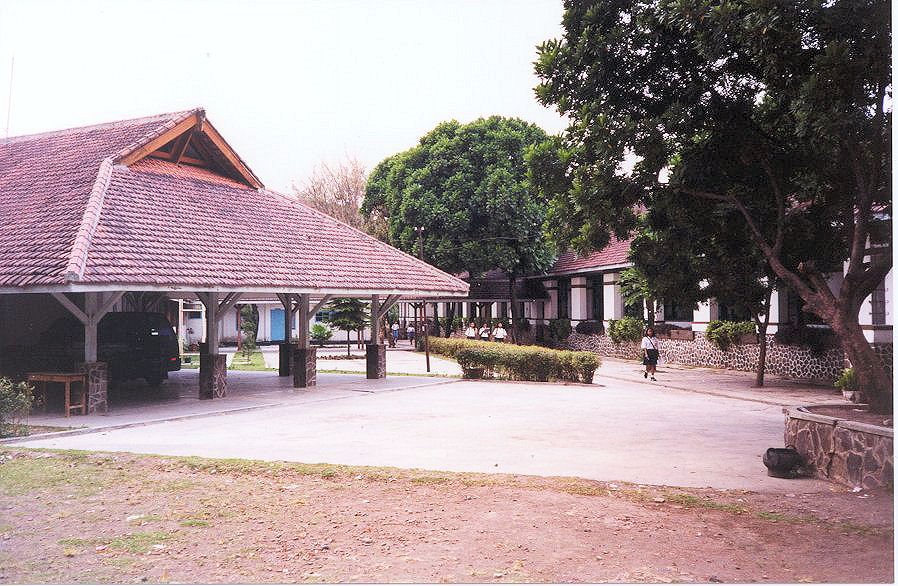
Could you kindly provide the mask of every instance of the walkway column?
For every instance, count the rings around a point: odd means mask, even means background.
[[[78,369],[85,374],[88,411],[90,413],[106,413],[108,409],[108,365],[104,362],[98,362],[98,353],[97,332],[99,322],[123,296],[124,292],[115,292],[108,294],[100,292],[85,292],[84,297],[84,310],[80,308],[63,293],[52,293],[52,296],[56,299],[83,324],[85,345],[84,362],[77,365]]]
[[[233,307],[243,294],[235,292],[230,293],[219,303],[219,292],[195,293],[206,308],[206,339],[205,344],[201,345],[200,356],[200,376],[199,399],[206,399],[220,398],[226,396],[226,381],[227,375],[226,356],[219,353],[219,329],[222,316]]]
[[[309,324],[310,320],[329,297],[325,297],[321,302],[317,304],[314,313],[310,308],[310,294],[300,294],[298,308],[298,342],[293,354],[293,388],[306,388],[316,386],[317,372],[317,360],[316,349],[309,344]]]
[[[604,313],[603,320],[606,331],[609,325],[609,320],[618,320],[622,318],[624,314],[624,306],[623,299],[620,288],[619,278],[620,274],[616,272],[604,273],[602,277],[603,281],[603,309]]]
[[[374,294],[371,299],[371,306],[370,310],[371,318],[371,343],[366,345],[366,377],[369,379],[380,379],[386,377],[386,346],[379,343],[380,319],[380,297]],[[422,328],[418,327],[419,335],[423,335]]]
[[[293,355],[296,348],[296,344],[292,342],[292,326],[294,314],[294,300],[292,295],[288,294],[278,294],[278,297],[282,304],[285,311],[284,334],[284,342],[279,345],[279,376],[283,377],[290,376],[292,371]]]

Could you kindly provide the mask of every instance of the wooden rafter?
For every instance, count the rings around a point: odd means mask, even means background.
[[[219,133],[206,119],[203,111],[199,110],[159,136],[118,159],[116,163],[129,166],[149,156],[153,156],[176,163],[185,163],[208,167],[215,163],[215,159],[197,135],[201,135],[207,139],[219,154],[225,173],[258,189],[263,187],[262,183],[242,161]],[[186,155],[189,145],[208,160],[204,162]],[[170,152],[160,150],[173,140],[175,142]]]
[[[183,156],[188,147],[193,135],[193,131],[185,133],[175,141],[172,149],[170,161],[178,165],[180,163]]]
[[[198,119],[197,113],[186,118],[169,130],[119,159],[117,163],[129,166],[138,161],[148,156],[152,153],[196,126]]]

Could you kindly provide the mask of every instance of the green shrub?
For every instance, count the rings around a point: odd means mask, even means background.
[[[333,336],[333,332],[325,325],[316,323],[311,327],[310,335],[314,343],[322,344]]]
[[[859,391],[857,378],[853,369],[854,368],[845,368],[842,372],[837,380],[835,381],[834,386],[842,391]]]
[[[0,437],[5,437],[23,435],[27,432],[27,427],[24,422],[26,419],[33,402],[33,388],[26,382],[13,383],[9,378],[0,378]]]
[[[578,323],[575,329],[576,333],[585,335],[600,334],[604,332],[604,326],[602,321],[594,321],[582,321]]]
[[[732,322],[728,321],[714,320],[709,323],[706,332],[706,336],[710,342],[723,351],[728,350],[732,345],[737,344],[739,340],[743,335],[756,334],[755,324],[751,322]]]
[[[441,339],[436,345],[439,349],[434,352],[455,358],[469,376],[472,369],[483,369],[483,376],[512,380],[545,382],[551,380],[591,383],[596,369],[601,364],[598,355],[588,352],[559,351],[537,346],[521,346],[473,341],[462,339]]]
[[[558,318],[550,321],[548,325],[549,327],[549,334],[552,340],[559,342],[567,339],[571,333],[572,329],[570,320],[565,318]]]
[[[625,317],[619,320],[610,320],[607,332],[613,343],[618,344],[625,342],[638,342],[643,338],[644,324],[643,319],[632,317]]]

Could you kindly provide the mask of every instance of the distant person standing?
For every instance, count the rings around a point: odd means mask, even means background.
[[[649,327],[645,331],[641,344],[641,348],[643,352],[643,363],[645,366],[644,378],[651,376],[651,381],[656,381],[655,374],[657,365],[659,358],[660,342],[656,336],[653,328]]]
[[[477,337],[477,329],[475,323],[471,322],[467,329],[465,331],[465,337],[470,340],[475,340]]]
[[[507,335],[507,331],[504,328],[502,323],[499,322],[493,332],[494,339],[496,342],[503,343]]]
[[[393,341],[393,345],[395,346],[399,338],[400,326],[398,322],[394,322],[391,327],[391,334]]]
[[[406,333],[407,333],[407,337],[410,343],[410,345],[414,346],[415,341],[416,329],[413,323],[410,323],[407,328]]]

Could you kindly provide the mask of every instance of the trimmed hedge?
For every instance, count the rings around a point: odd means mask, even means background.
[[[618,320],[610,320],[607,332],[613,343],[618,344],[625,342],[638,342],[642,339],[645,325],[642,319],[628,316]]]
[[[431,348],[432,352],[456,359],[465,372],[466,378],[500,378],[509,380],[545,382],[551,380],[590,383],[600,363],[599,357],[591,352],[560,351],[537,346],[519,346],[511,344],[492,343],[453,338],[449,339],[432,340]]]

